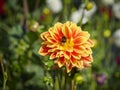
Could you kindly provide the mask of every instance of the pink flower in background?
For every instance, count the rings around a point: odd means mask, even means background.
[[[118,56],[117,59],[117,65],[120,66],[120,56]]]
[[[4,11],[5,0],[0,0],[0,14],[4,14],[5,10]]]
[[[105,14],[110,17],[108,18],[110,18],[113,16],[112,9],[107,7],[106,7],[103,6],[99,8],[100,13]]]
[[[101,85],[104,84],[104,83],[106,79],[106,75],[104,74],[94,74],[94,77],[97,83]]]

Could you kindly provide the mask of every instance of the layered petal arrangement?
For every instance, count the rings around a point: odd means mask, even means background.
[[[89,64],[93,61],[92,56],[92,52],[91,47],[95,46],[94,45],[94,44],[90,38],[90,34],[86,31],[82,31],[80,27],[78,27],[75,23],[68,21],[67,22],[63,24],[61,23],[57,23],[47,31],[41,34],[41,37],[43,40],[42,46],[39,51],[39,54],[43,56],[50,55],[50,59],[54,59],[56,64],[58,64],[59,67],[61,67],[65,66],[67,70],[67,72],[69,72],[74,68],[82,69],[91,65]]]

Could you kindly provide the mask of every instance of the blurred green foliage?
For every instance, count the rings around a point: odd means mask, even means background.
[[[52,60],[49,60],[49,57],[43,57],[38,54],[39,49],[41,45],[42,40],[40,38],[40,33],[47,31],[49,27],[53,25],[57,22],[64,22],[70,20],[70,16],[72,12],[78,9],[79,5],[90,1],[88,0],[78,0],[79,2],[72,0],[62,0],[63,7],[61,11],[58,13],[53,13],[47,6],[45,0],[2,0],[5,1],[4,7],[5,11],[3,14],[0,14],[0,54],[2,57],[0,56],[0,61],[2,60],[3,63],[8,76],[6,86],[6,90],[52,90],[53,88],[54,83],[53,83],[56,78],[54,74],[57,73],[62,73],[59,69],[56,71],[51,69],[53,65],[54,65]],[[120,28],[120,20],[115,18],[112,11],[112,17],[109,17],[108,13],[104,12],[101,13],[99,10],[102,7],[106,8],[106,10],[111,9],[111,6],[103,6],[100,0],[92,0],[96,3],[97,7],[97,11],[93,17],[85,24],[78,23],[82,28],[82,29],[87,31],[91,34],[91,38],[95,41],[96,45],[93,49],[93,55],[94,61],[91,68],[87,69],[77,72],[77,74],[75,77],[77,86],[77,90],[117,90],[119,89],[120,81],[120,68],[116,63],[116,59],[120,54],[120,48],[119,48],[114,45],[112,36],[116,29]],[[98,74],[103,74],[107,77],[106,78],[103,84],[99,84],[96,79],[94,75],[100,75]],[[0,90],[2,90],[3,80],[4,82],[3,77],[2,68],[0,68]],[[107,38],[104,34],[105,30],[106,30],[110,31],[111,35],[107,35],[109,36]],[[36,28],[34,25],[35,21],[36,22],[40,24]],[[114,1],[118,3],[119,0]],[[60,90],[57,87],[56,90]],[[26,7],[26,3],[27,1],[27,5]],[[56,85],[58,86],[57,82]],[[33,29],[35,30],[30,30]]]

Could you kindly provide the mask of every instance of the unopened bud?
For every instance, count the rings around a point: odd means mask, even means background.
[[[30,30],[34,32],[36,32],[39,26],[39,23],[35,21],[32,21],[30,24]]]
[[[85,9],[86,7],[86,10],[91,10],[92,9],[94,4],[92,3],[94,2],[90,2],[86,5]]]

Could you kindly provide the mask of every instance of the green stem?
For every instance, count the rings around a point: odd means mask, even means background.
[[[64,86],[64,90],[66,90],[67,82],[67,76],[66,69],[64,73],[65,77]]]
[[[24,15],[27,20],[28,10],[29,12],[28,8],[28,4],[27,0],[23,0],[23,5]]]
[[[54,78],[53,86],[53,90],[56,90],[56,75]]]
[[[25,19],[25,24],[26,30],[27,32],[28,26],[28,16],[29,12],[28,1],[27,0],[23,0],[23,6],[24,18],[23,23]]]
[[[85,9],[86,6],[89,1],[90,0],[86,0],[85,3],[85,5],[82,12],[82,16],[80,22],[80,26],[82,26],[82,22],[84,17]]]
[[[40,1],[41,0],[36,0],[35,4],[34,11],[39,7]]]
[[[62,78],[61,77],[61,72],[60,74],[58,73],[57,73],[59,86],[59,90],[62,90],[61,85],[62,81],[61,83]]]
[[[84,17],[85,8],[83,8],[82,15],[80,22],[80,26],[82,26],[82,22]]]
[[[74,80],[71,80],[71,90],[76,90],[76,86]]]
[[[5,90],[6,86],[7,76],[7,72],[5,72],[4,66],[2,60],[1,61],[1,65],[3,76],[3,90]]]

